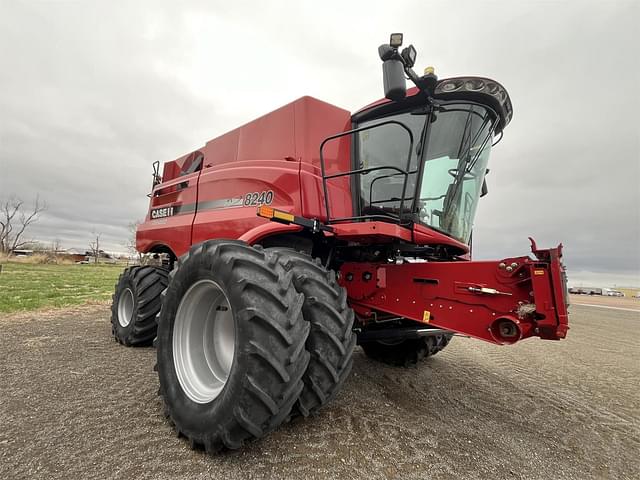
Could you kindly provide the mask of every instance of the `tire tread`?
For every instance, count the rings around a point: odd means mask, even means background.
[[[161,385],[160,390],[169,418],[176,430],[189,439],[190,445],[213,453],[225,449],[239,449],[247,442],[260,438],[277,427],[290,416],[292,408],[304,386],[302,378],[311,355],[303,348],[311,327],[302,317],[303,296],[294,289],[292,276],[282,268],[275,253],[252,247],[241,241],[227,240],[210,240],[194,246],[177,261],[178,267],[171,274],[170,284],[163,294],[163,307],[158,318],[158,373]],[[171,348],[169,326],[179,302],[174,283],[188,277],[188,272],[208,270],[223,278],[231,302],[236,305],[236,321],[243,325],[243,343],[236,348],[243,363],[244,378],[234,378],[233,398],[220,396],[211,404],[219,421],[212,427],[201,426],[189,428],[182,420],[173,396],[180,385],[163,385],[168,377],[164,374],[174,366],[164,351]]]
[[[303,316],[311,325],[311,330],[305,347],[311,356],[308,366],[303,378],[304,385],[293,411],[294,415],[308,416],[314,414],[334,397],[344,383],[350,372],[352,364],[352,356],[356,341],[356,337],[352,330],[354,318],[353,310],[348,306],[346,290],[338,284],[336,273],[326,268],[319,259],[289,248],[271,248],[267,249],[276,252],[283,267],[292,274],[295,289],[304,295]]]
[[[169,273],[165,268],[152,266],[134,266],[126,268],[119,278],[113,297],[111,321],[112,327],[112,335],[116,341],[126,346],[143,347],[152,345],[157,330],[156,317],[160,310],[161,304],[161,295],[169,282]],[[135,297],[134,308],[134,315],[129,328],[122,328],[118,321],[118,303],[119,295],[127,288],[131,288]]]

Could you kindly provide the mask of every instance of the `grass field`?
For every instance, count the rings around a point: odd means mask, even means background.
[[[110,300],[118,277],[124,267],[120,265],[49,265],[14,263],[10,262],[2,264],[2,271],[0,275],[0,313],[6,313],[44,308],[59,307],[82,304],[92,301],[105,301]]]

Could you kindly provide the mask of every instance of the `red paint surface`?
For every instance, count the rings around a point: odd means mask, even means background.
[[[165,164],[163,171],[163,183],[157,186],[152,193],[151,208],[202,204],[238,197],[252,192],[273,191],[274,199],[272,206],[302,216],[325,219],[320,168],[319,145],[327,136],[350,129],[350,112],[310,97],[304,97],[212,140],[199,150],[204,155],[203,170],[188,176],[178,176],[192,156],[188,154]],[[259,238],[248,232],[269,222],[255,215],[256,206],[236,206],[227,208],[198,208],[190,212],[162,219],[151,219],[149,214],[137,232],[137,248],[142,252],[147,252],[159,245],[166,245],[178,256],[186,252],[191,244],[214,238],[237,239],[244,235],[258,242]],[[328,173],[350,170],[350,140],[346,138],[326,146],[325,155]],[[330,182],[329,192],[335,215],[352,216],[350,184],[347,176]],[[177,188],[187,180],[187,188]],[[301,185],[306,195],[301,195]]]
[[[537,251],[538,259],[523,257],[505,259],[500,261],[434,262],[392,264],[358,263],[344,263],[341,268],[340,282],[349,292],[350,304],[363,319],[374,319],[373,313],[384,313],[402,317],[471,336],[494,343],[510,343],[533,336],[557,340],[565,337],[568,329],[567,307],[563,298],[564,287],[560,274],[562,267],[558,248]],[[516,339],[500,338],[492,327],[502,318],[511,320],[518,325],[520,333]],[[535,304],[535,314],[522,315],[519,309],[522,304]],[[497,290],[499,294],[473,293],[470,289],[487,288]],[[516,263],[510,272],[505,268]]]

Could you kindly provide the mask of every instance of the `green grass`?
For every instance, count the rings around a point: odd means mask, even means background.
[[[0,313],[6,313],[44,308],[61,307],[83,304],[92,301],[106,301],[110,300],[118,277],[124,267],[120,265],[48,265],[13,263],[3,263],[0,275]]]

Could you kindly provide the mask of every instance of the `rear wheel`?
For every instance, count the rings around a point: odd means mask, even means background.
[[[423,337],[416,339],[408,339],[396,341],[382,341],[382,340],[367,342],[361,345],[366,355],[375,360],[389,365],[405,367],[415,365],[421,360],[430,356],[434,355],[446,347],[450,341],[452,336],[451,334],[443,334],[441,335]]]
[[[136,266],[125,269],[118,279],[113,297],[111,322],[112,326],[112,334],[119,343],[128,346],[150,346],[156,334],[156,316],[160,310],[161,300],[161,294],[168,284],[168,271],[164,268],[148,266]]]
[[[287,419],[295,402],[303,388],[302,377],[310,358],[304,346],[310,326],[302,317],[303,296],[297,293],[292,282],[292,275],[283,269],[275,252],[267,252],[238,241],[212,240],[195,246],[179,260],[163,299],[163,306],[158,319],[157,368],[166,414],[173,423],[178,433],[188,438],[192,447],[204,448],[208,451],[241,447],[245,441],[261,437]]]
[[[337,283],[335,272],[324,267],[319,259],[314,259],[309,255],[286,248],[274,248],[285,270],[293,273],[293,283],[298,292],[304,294],[303,316],[311,325],[311,330],[305,346],[311,356],[309,364],[303,378],[305,386],[295,406],[294,412],[307,416],[314,413],[333,398],[339,390],[348,376],[352,366],[352,355],[356,340],[352,330],[354,318],[353,310],[348,306],[346,290]]]

